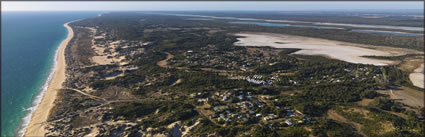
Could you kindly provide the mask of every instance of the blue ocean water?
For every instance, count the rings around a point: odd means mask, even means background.
[[[1,19],[1,77],[1,136],[20,136],[19,132],[22,128],[22,124],[30,118],[25,118],[30,111],[37,96],[41,91],[44,84],[53,68],[55,52],[62,40],[65,39],[68,33],[66,29],[63,25],[67,22],[80,19],[95,17],[102,12],[8,12],[1,11]]]

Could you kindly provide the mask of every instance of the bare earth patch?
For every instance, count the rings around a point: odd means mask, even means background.
[[[421,53],[418,51],[413,50],[398,48],[394,48],[378,46],[366,45],[335,41],[323,39],[304,37],[299,36],[278,34],[268,33],[239,33],[235,36],[242,36],[242,38],[238,38],[239,41],[234,44],[240,46],[269,46],[277,48],[295,48],[302,49],[292,54],[313,55],[320,55],[344,61],[352,63],[371,64],[380,66],[393,64],[397,63],[396,61],[386,60],[367,58],[361,56],[395,56],[404,55],[410,53]]]
[[[403,103],[410,106],[417,107],[424,107],[424,96],[423,92],[411,89],[403,86],[401,90],[377,90],[378,93],[385,94],[389,95],[391,99],[394,99]]]
[[[365,99],[367,98],[360,100],[362,101],[355,102],[358,104],[362,106],[367,106],[372,102],[373,102],[374,99]]]
[[[413,73],[409,74],[409,79],[412,81],[413,85],[418,86],[416,87],[424,88],[424,64],[420,64],[422,65],[416,69],[415,69]]]
[[[378,134],[382,134],[380,135],[387,133],[392,132],[396,129],[393,125],[392,122],[388,121],[383,122],[381,123],[383,131],[382,129]]]
[[[337,121],[341,122],[346,123],[354,127],[358,133],[362,135],[362,136],[366,136],[361,130],[362,125],[360,125],[360,124],[347,119],[342,116],[338,114],[333,110],[329,110],[327,113],[327,118],[332,119],[336,121]]]

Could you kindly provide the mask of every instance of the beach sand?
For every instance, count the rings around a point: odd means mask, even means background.
[[[46,124],[45,123],[47,120],[51,109],[54,105],[54,102],[56,98],[57,92],[55,91],[62,88],[62,83],[65,82],[66,78],[65,72],[66,70],[65,53],[65,49],[68,44],[68,43],[72,38],[74,34],[72,29],[67,22],[64,26],[68,29],[68,35],[66,39],[62,42],[58,50],[57,57],[57,64],[55,72],[48,86],[48,88],[43,98],[34,114],[33,114],[30,122],[28,126],[26,127],[25,136],[43,136],[46,132],[45,128]]]

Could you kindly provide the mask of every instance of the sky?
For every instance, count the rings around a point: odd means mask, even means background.
[[[423,9],[424,1],[408,2],[388,2],[382,1],[368,2],[364,1],[350,2],[309,2],[279,1],[281,2],[250,2],[246,1],[242,2],[202,2],[192,2],[188,1],[182,2],[151,2],[147,1],[119,2],[109,2],[105,1],[101,2],[75,2],[68,2],[64,1],[56,2],[46,2],[48,1],[40,2],[6,2],[2,1],[1,4],[2,5],[1,10],[4,11],[118,11],[123,10],[130,11],[139,10],[137,11],[152,10],[157,10],[168,11],[173,10],[177,11],[182,10],[230,10],[234,11],[243,10],[254,10],[277,11],[289,11],[312,10],[356,10],[371,9],[375,10],[384,9]]]

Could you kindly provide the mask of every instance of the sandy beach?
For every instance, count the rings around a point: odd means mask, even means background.
[[[62,88],[62,84],[66,79],[65,71],[66,71],[65,53],[65,49],[68,44],[68,43],[72,38],[74,34],[72,28],[68,25],[69,23],[64,24],[68,31],[68,35],[67,38],[63,41],[62,42],[57,52],[57,62],[56,69],[52,78],[48,86],[47,90],[38,107],[34,114],[33,114],[30,122],[28,126],[26,127],[25,136],[43,136],[46,132],[45,128],[46,124],[45,123],[47,120],[51,109],[54,105],[54,100],[55,102],[57,92],[55,91]]]

